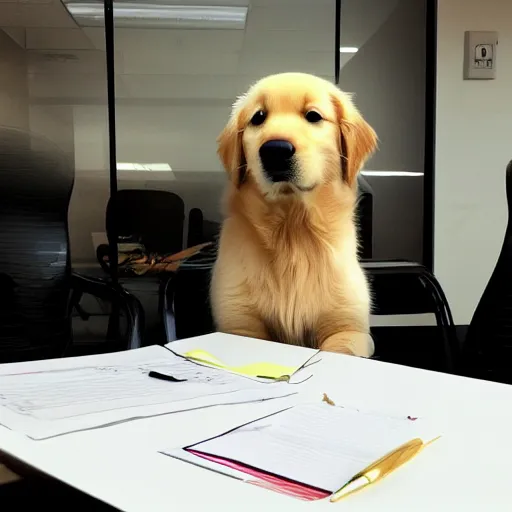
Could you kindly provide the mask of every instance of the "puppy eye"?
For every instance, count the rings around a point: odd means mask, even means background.
[[[266,121],[267,113],[262,110],[258,110],[253,116],[250,121],[250,125],[251,124],[255,126],[258,126],[264,123],[265,119]]]
[[[323,119],[322,115],[318,112],[314,110],[309,110],[311,111],[306,112],[305,116],[306,120],[310,123],[317,123],[323,120]]]

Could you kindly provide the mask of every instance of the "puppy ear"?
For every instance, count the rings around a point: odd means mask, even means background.
[[[340,130],[340,145],[342,162],[341,163],[343,178],[350,186],[354,185],[358,173],[366,161],[376,149],[378,140],[377,136],[374,130],[363,118],[351,100],[350,96],[339,90],[333,97],[333,102],[336,110],[337,120]]]
[[[231,117],[228,123],[222,131],[217,140],[218,146],[217,152],[225,169],[233,183],[238,187],[244,182],[246,174],[247,166],[242,144],[243,130],[239,125],[239,114],[235,104]]]

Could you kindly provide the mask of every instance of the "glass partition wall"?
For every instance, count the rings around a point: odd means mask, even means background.
[[[63,3],[57,0],[49,0],[42,2],[0,2],[0,125],[22,128],[49,139],[68,155],[75,167],[75,183],[69,211],[69,226],[72,263],[77,268],[93,265],[95,261],[95,246],[103,239],[105,207],[110,194],[108,179],[108,146],[106,54],[103,18],[99,20],[96,28],[79,28]]]
[[[71,263],[74,271],[89,274],[102,275],[96,259],[96,247],[105,242],[105,209],[110,196],[109,171],[109,139],[105,33],[104,18],[100,17],[94,27],[79,27],[65,4],[59,0],[46,0],[42,2],[0,2],[0,126],[15,127],[50,140],[69,158],[74,174],[74,183],[68,211],[68,227]],[[110,306],[86,294],[82,297],[81,304],[91,321],[82,321],[75,308],[73,312],[74,348],[83,341],[101,343],[104,339]]]
[[[117,166],[118,188],[121,194],[128,189],[151,191],[166,191],[169,196],[153,194],[154,201],[168,202],[169,207],[154,208],[155,212],[166,211],[165,216],[154,215],[153,220],[164,236],[173,226],[176,238],[182,232],[182,246],[202,241],[194,212],[202,211],[203,225],[215,231],[221,220],[221,198],[226,178],[216,153],[216,139],[228,118],[233,101],[258,79],[268,74],[291,70],[312,73],[333,81],[335,68],[335,0],[273,0],[155,1],[137,3],[114,2]],[[170,205],[173,199],[173,193],[183,200],[184,220],[178,205],[174,213]]]
[[[433,149],[430,145],[434,104],[428,68],[433,49],[429,45],[428,11],[435,3],[427,0],[210,0],[204,3],[193,0],[153,0],[149,2],[117,1],[113,3],[116,115],[117,189],[125,190],[165,191],[179,196],[184,204],[184,221],[179,212],[174,216],[154,217],[154,223],[174,226],[175,233],[182,229],[182,246],[196,239],[188,221],[191,210],[201,209],[203,219],[213,226],[221,221],[221,197],[226,177],[216,154],[216,138],[227,119],[232,102],[256,80],[268,74],[286,71],[305,71],[339,83],[340,88],[355,93],[356,104],[380,136],[379,150],[367,164],[362,174],[373,190],[373,257],[377,259],[404,259],[429,263],[429,220],[432,209],[431,198],[423,199],[432,179]],[[92,25],[91,13],[82,12],[74,18],[80,26]]]
[[[431,214],[432,204],[422,200],[432,181],[432,115],[434,109],[428,64],[433,50],[429,43],[433,26],[427,15],[435,3],[428,0],[209,0],[106,1],[113,8],[112,19],[105,25],[105,1],[49,0],[41,3],[0,3],[0,63],[2,67],[0,123],[26,128],[50,138],[74,159],[76,177],[69,215],[72,260],[75,268],[98,266],[95,248],[106,241],[106,207],[112,190],[165,191],[181,198],[183,213],[159,215],[157,207],[150,217],[154,227],[173,232],[176,248],[197,240],[189,227],[189,211],[198,209],[213,231],[222,218],[220,203],[226,177],[216,154],[216,138],[227,119],[232,101],[261,76],[284,71],[304,71],[335,81],[338,74],[340,88],[355,93],[356,104],[381,137],[379,150],[363,171],[373,190],[373,257],[425,260],[424,238],[430,234],[423,227]],[[111,55],[111,111],[115,108],[115,128],[109,129],[107,85],[107,55]],[[111,46],[105,45],[105,28],[113,34]],[[336,28],[337,3],[341,5],[340,22]]]
[[[406,259],[431,264],[433,156],[434,116],[435,0],[140,0],[46,0],[42,2],[0,2],[0,125],[13,126],[48,137],[69,156],[75,167],[75,181],[68,217],[73,269],[106,277],[97,259],[98,246],[114,257],[118,241],[130,241],[132,223],[145,224],[146,241],[164,252],[175,252],[215,235],[222,219],[221,196],[227,178],[216,154],[216,139],[227,120],[233,100],[262,76],[285,71],[302,71],[320,76],[355,94],[355,102],[380,137],[380,147],[362,172],[373,192],[373,257],[377,259]],[[158,290],[143,303],[147,317],[158,318]],[[107,206],[113,195],[123,206],[122,214],[110,219]],[[138,293],[144,280],[135,279],[122,285]],[[109,277],[117,279],[115,268]],[[86,307],[90,313],[98,304]]]
[[[428,197],[424,204],[425,187],[429,187],[432,178],[433,150],[430,141],[435,107],[434,88],[431,78],[431,58],[435,59],[435,50],[430,47],[429,34],[434,28],[428,15],[436,3],[429,0],[343,0],[341,18],[341,68],[339,85],[343,89],[355,93],[355,100],[358,107],[379,136],[379,149],[366,165],[363,174],[373,190],[373,258],[378,259],[405,259],[431,265],[431,240],[424,241],[432,227],[424,224],[431,214],[432,198]]]

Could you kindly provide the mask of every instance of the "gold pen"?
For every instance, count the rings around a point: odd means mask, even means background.
[[[338,490],[331,495],[330,501],[335,502],[380,480],[410,460],[425,447],[440,438],[439,436],[426,443],[421,439],[417,438],[413,439],[393,450],[379,459],[357,474]]]

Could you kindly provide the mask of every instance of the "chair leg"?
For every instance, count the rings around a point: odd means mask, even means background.
[[[120,333],[120,316],[121,310],[119,306],[116,302],[113,302],[111,306],[111,310],[108,323],[106,339],[107,339],[107,343],[111,343],[116,346],[119,341]]]
[[[425,288],[429,291],[434,301],[436,312],[435,312],[437,324],[441,329],[443,339],[445,358],[447,370],[454,373],[458,373],[459,369],[459,349],[453,319],[450,308],[445,295],[439,283],[433,274],[426,270],[420,276],[420,280]]]

